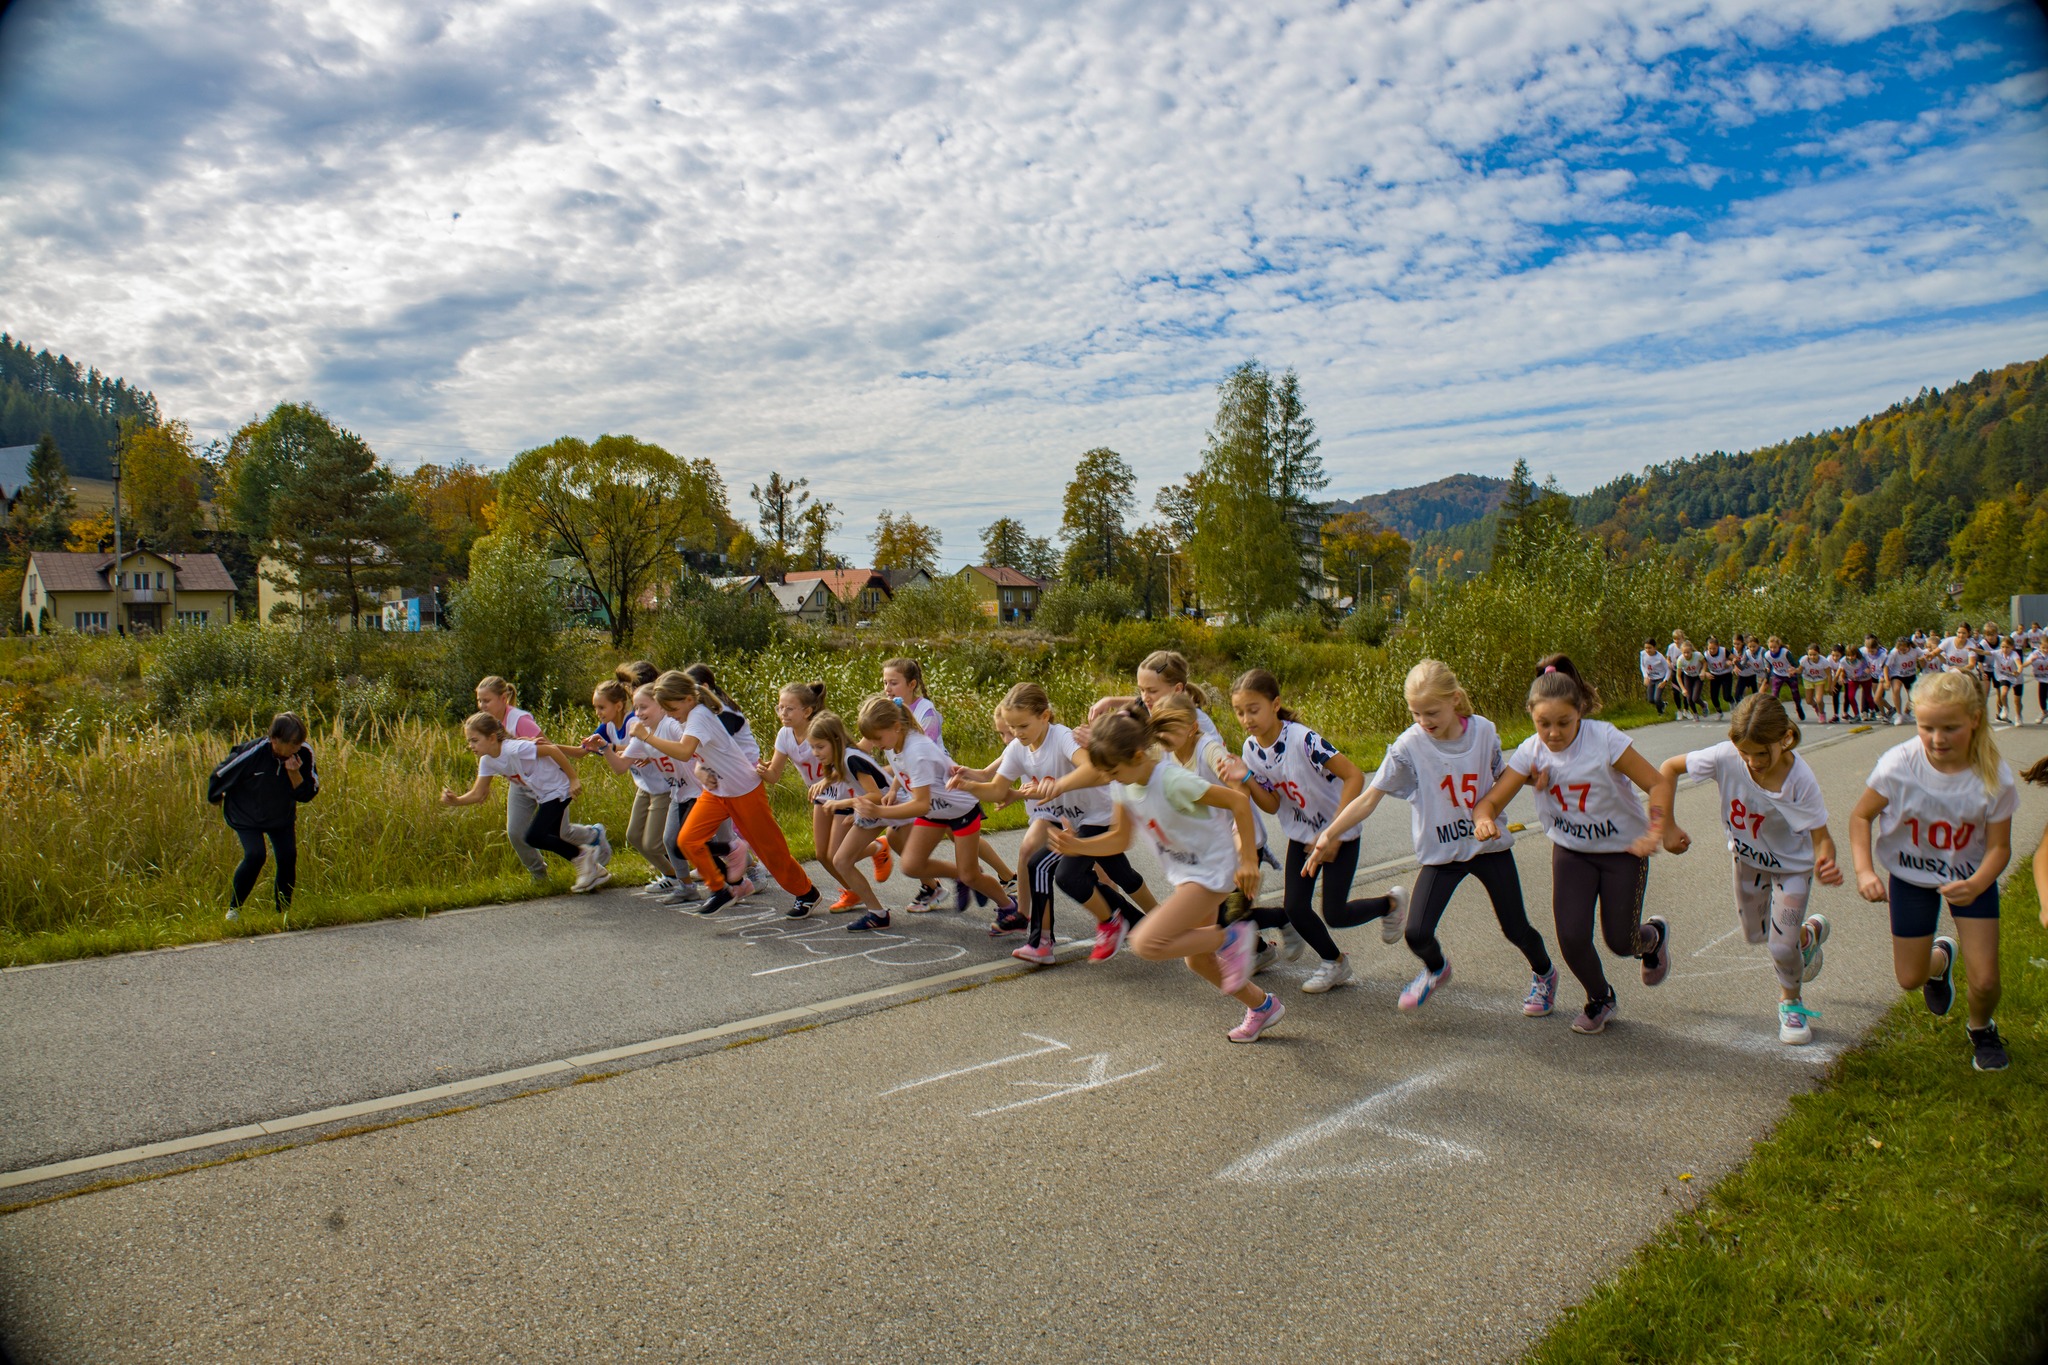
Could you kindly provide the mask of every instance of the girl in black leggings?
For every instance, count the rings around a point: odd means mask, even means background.
[[[1487,844],[1474,837],[1471,811],[1483,791],[1490,790],[1505,768],[1496,729],[1489,720],[1473,715],[1469,699],[1451,670],[1438,660],[1422,660],[1408,673],[1404,691],[1414,724],[1394,741],[1366,791],[1342,809],[1318,838],[1307,865],[1312,869],[1358,846],[1340,842],[1343,834],[1370,816],[1384,794],[1410,802],[1413,839],[1422,866],[1413,889],[1405,927],[1406,943],[1422,962],[1422,970],[1398,998],[1400,1009],[1417,1010],[1452,972],[1435,934],[1456,887],[1470,874],[1487,890],[1503,935],[1525,955],[1533,976],[1522,1011],[1532,1017],[1547,1015],[1553,1008],[1558,977],[1541,937],[1528,920],[1509,835]]]
[[[312,800],[319,793],[313,751],[306,743],[306,727],[299,717],[289,712],[276,715],[266,736],[237,746],[210,776],[208,802],[222,806],[224,815],[242,845],[243,858],[233,874],[230,907],[225,918],[238,919],[239,908],[251,893],[266,861],[265,841],[275,853],[274,904],[279,915],[287,913],[295,890],[296,872],[295,820],[298,806]]]

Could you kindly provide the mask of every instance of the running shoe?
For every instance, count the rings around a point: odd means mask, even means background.
[[[1522,1007],[1524,1015],[1530,1017],[1543,1017],[1549,1015],[1554,1007],[1559,977],[1555,966],[1547,974],[1533,975],[1530,987]]]
[[[814,888],[811,892],[796,897],[789,911],[786,912],[785,918],[796,919],[808,918],[818,904],[821,896]]]
[[[640,895],[652,898],[658,898],[669,894],[675,890],[675,882],[672,877],[664,876],[658,876],[640,888]]]
[[[1276,944],[1261,937],[1254,958],[1252,973],[1255,976],[1263,972],[1277,961],[1279,954]]]
[[[988,931],[989,938],[1000,938],[1027,931],[1030,923],[1028,917],[1013,906],[1005,910],[999,910]]]
[[[1018,879],[1014,876],[1002,882],[1003,887],[1011,901],[1015,903],[1018,899]]]
[[[1091,961],[1100,962],[1113,958],[1122,947],[1129,928],[1120,915],[1112,914],[1108,920],[1098,924],[1093,948],[1090,955]]]
[[[735,883],[745,879],[751,858],[751,848],[744,839],[735,841],[730,847],[725,857],[725,878],[728,883]]]
[[[937,883],[922,884],[905,910],[909,913],[925,913],[932,910],[940,894],[940,888]]]
[[[1014,948],[1011,953],[1012,957],[1035,965],[1051,965],[1056,959],[1056,954],[1052,944],[1042,941],[1038,943],[1029,943]]]
[[[705,899],[708,894],[701,885],[689,882],[682,882],[677,885],[666,895],[661,898],[661,903],[666,906],[683,907],[691,907]]]
[[[1432,973],[1425,966],[1401,993],[1397,1003],[1401,1010],[1411,1012],[1420,1008],[1438,986],[1450,979],[1452,968],[1447,958],[1441,971]]]
[[[1299,961],[1306,948],[1305,942],[1290,923],[1283,923],[1279,928],[1281,955],[1289,962]]]
[[[580,889],[586,893],[593,892],[612,880],[612,872],[600,862],[596,867],[589,881]]]
[[[2004,1041],[1998,1032],[1994,1020],[1982,1028],[1967,1028],[1973,1050],[1973,1069],[1980,1071],[2001,1071],[2009,1066],[2009,1057]]]
[[[1644,986],[1657,986],[1667,977],[1670,967],[1670,958],[1668,949],[1669,931],[1667,922],[1660,916],[1652,916],[1645,924],[1656,927],[1659,936],[1656,945],[1642,957],[1641,977]]]
[[[869,912],[847,926],[848,932],[869,932],[888,929],[891,923],[890,915],[885,911],[882,912]]]
[[[1891,717],[1890,724],[1895,727],[1903,724],[1903,715],[1896,713]]]
[[[871,847],[871,857],[877,883],[890,879],[893,868],[892,854],[886,838],[876,839]]]
[[[827,909],[829,913],[837,914],[850,912],[861,907],[862,903],[859,896],[848,889],[843,889]]]
[[[1346,956],[1341,955],[1337,960],[1323,961],[1300,988],[1304,993],[1315,994],[1325,993],[1355,979]]]
[[[727,886],[714,891],[694,912],[702,916],[714,915],[735,901],[734,888]]]
[[[589,890],[593,884],[600,867],[595,844],[583,846],[571,861],[576,874],[571,887],[571,892],[580,893]]]
[[[599,862],[608,866],[613,856],[613,850],[604,825],[600,823],[593,826],[596,836],[595,843],[599,850]]]
[[[1239,922],[1229,925],[1225,930],[1225,939],[1217,954],[1222,976],[1221,989],[1227,994],[1235,994],[1249,978],[1256,930],[1249,923]]]
[[[1617,1012],[1617,1001],[1611,996],[1604,1001],[1588,1003],[1570,1026],[1574,1032],[1589,1035],[1601,1033]]]
[[[1954,997],[1953,978],[1957,948],[1955,940],[1946,936],[1937,936],[1933,945],[1944,950],[1946,957],[1946,964],[1940,976],[1931,976],[1923,986],[1923,998],[1930,1012],[1938,1016],[1945,1016],[1952,1006]]]
[[[1256,1041],[1263,1031],[1284,1014],[1284,1003],[1269,992],[1261,1006],[1248,1010],[1243,1021],[1227,1033],[1228,1040],[1239,1043],[1248,1043]]]
[[[1811,982],[1821,973],[1824,963],[1823,945],[1832,931],[1829,922],[1822,914],[1808,916],[1801,927],[1807,932],[1802,937],[1810,938],[1810,943],[1801,949],[1803,964],[1801,982]]]
[[[1387,913],[1380,919],[1380,934],[1383,944],[1391,945],[1401,940],[1406,923],[1409,894],[1407,887],[1396,885],[1387,892],[1391,905]]]
[[[971,901],[978,893],[974,892],[968,883],[957,880],[954,884],[954,909],[956,913],[965,913]]]
[[[1812,1039],[1811,1019],[1820,1017],[1820,1012],[1811,1008],[1802,1001],[1796,999],[1779,1002],[1778,1011],[1780,1023],[1779,1034],[1781,1043],[1795,1046],[1810,1043]]]

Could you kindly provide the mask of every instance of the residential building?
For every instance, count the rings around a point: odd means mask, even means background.
[[[1000,623],[1014,625],[1028,624],[1034,617],[1047,582],[1006,566],[971,566],[960,571],[956,576],[965,581],[974,589],[983,611],[996,618]]]
[[[831,622],[836,604],[833,595],[822,581],[813,579],[804,581],[769,584],[765,587],[784,614],[810,625],[825,625]]]
[[[833,615],[836,622],[843,623],[871,618],[894,594],[885,576],[871,569],[856,569],[793,571],[784,575],[785,583],[793,584],[816,580],[823,583],[835,600]]]
[[[931,573],[921,568],[876,570],[888,585],[891,596],[908,589],[935,586],[937,581]]]
[[[25,631],[38,633],[55,627],[84,632],[157,632],[173,626],[210,626],[230,622],[236,584],[216,554],[168,554],[146,549],[125,550],[118,565],[109,552],[32,551],[21,588],[19,618]]]

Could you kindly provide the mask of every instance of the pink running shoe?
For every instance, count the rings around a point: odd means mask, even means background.
[[[1646,921],[1646,926],[1655,926],[1659,936],[1656,947],[1641,958],[1641,978],[1644,986],[1657,986],[1667,977],[1670,967],[1668,922],[1661,916],[1654,916]]]
[[[1255,947],[1256,933],[1247,921],[1239,921],[1228,926],[1225,931],[1226,937],[1216,955],[1222,970],[1221,988],[1225,994],[1233,994],[1244,986],[1251,974]]]
[[[1574,1032],[1590,1035],[1601,1033],[1617,1012],[1617,1002],[1612,996],[1603,1002],[1589,1003],[1574,1020],[1571,1027]]]
[[[1041,942],[1033,944],[1026,944],[1013,949],[1011,953],[1011,957],[1036,965],[1050,965],[1057,959],[1051,943]]]
[[[1410,1012],[1418,1010],[1438,986],[1450,980],[1452,970],[1450,962],[1446,958],[1441,972],[1432,973],[1425,966],[1401,993],[1397,1002],[1399,1010]]]
[[[1531,985],[1522,1007],[1522,1012],[1529,1017],[1543,1017],[1551,1013],[1554,1007],[1558,983],[1558,971],[1554,966],[1546,975],[1532,975]]]
[[[1265,1029],[1284,1015],[1284,1003],[1275,995],[1268,993],[1264,1002],[1260,1007],[1248,1010],[1244,1019],[1239,1025],[1228,1031],[1227,1036],[1231,1042],[1246,1043],[1256,1041]]]
[[[743,840],[736,840],[730,847],[725,859],[725,879],[729,884],[745,880],[751,858],[751,847]]]
[[[1112,913],[1109,919],[1099,924],[1096,931],[1094,946],[1090,955],[1091,961],[1102,962],[1114,957],[1123,945],[1127,932],[1127,926],[1121,915]]]

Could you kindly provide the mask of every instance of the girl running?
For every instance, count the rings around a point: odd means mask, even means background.
[[[972,888],[997,905],[997,917],[990,929],[991,938],[1026,929],[1029,923],[1006,888],[978,865],[983,811],[974,797],[946,788],[953,765],[946,752],[921,729],[904,703],[883,694],[864,701],[857,717],[861,735],[882,747],[888,762],[908,791],[905,798],[892,802],[872,795],[855,798],[854,813],[872,819],[909,819],[913,822],[903,849],[903,869],[913,877],[951,878]],[[867,931],[889,927],[887,911],[869,914],[849,926],[850,931]],[[951,841],[954,858],[950,861],[934,855],[941,841]]]
[[[1707,673],[1709,707],[1717,717],[1733,707],[1732,687],[1734,660],[1729,648],[1720,644],[1716,636],[1710,635],[1703,652]]]
[[[735,741],[748,762],[758,767],[762,758],[762,751],[746,717],[734,701],[719,685],[711,668],[703,663],[693,663],[681,671],[693,682],[708,689],[720,703],[719,721]],[[751,847],[729,818],[720,825],[713,842],[726,848],[726,852],[720,855],[728,884],[750,880]],[[699,776],[705,790],[715,790],[718,779],[716,770],[700,767]]]
[[[1996,698],[1996,714],[2001,721],[2014,726],[2019,725],[2023,706],[2022,681],[2022,661],[2017,648],[2010,638],[2004,638],[1988,654],[1989,671]]]
[[[744,878],[737,888],[728,884],[720,859],[713,858],[709,845],[723,823],[730,820],[777,882],[795,898],[788,917],[805,918],[817,904],[819,892],[791,855],[770,808],[756,768],[758,752],[751,756],[724,722],[720,694],[685,671],[663,672],[654,685],[654,695],[668,712],[682,722],[682,740],[667,740],[636,718],[629,733],[673,759],[696,762],[703,789],[682,821],[677,836],[678,847],[702,878],[710,894],[696,912],[709,916],[751,893],[752,883]]]
[[[1741,645],[1738,655],[1737,676],[1733,699],[1738,702],[1748,695],[1758,692],[1768,671],[1768,667],[1754,635],[1741,636]]]
[[[1686,639],[1681,638],[1679,654],[1676,665],[1682,697],[1682,709],[1694,722],[1706,719],[1702,696],[1702,676],[1704,669],[1704,656]]]
[[[1801,733],[1777,701],[1759,695],[1742,703],[1731,718],[1727,742],[1665,760],[1661,774],[1674,785],[1681,774],[1717,784],[1720,814],[1734,859],[1736,912],[1745,937],[1750,944],[1767,944],[1782,992],[1778,1008],[1780,1042],[1802,1046],[1812,1040],[1811,1020],[1820,1016],[1803,1001],[1802,986],[1819,976],[1830,925],[1824,916],[1806,914],[1813,879],[1833,887],[1842,883],[1824,801],[1814,772],[1795,751]],[[1682,855],[1690,847],[1690,836],[1676,823],[1675,812],[1663,838],[1665,850]]]
[[[1669,686],[1671,675],[1670,664],[1662,652],[1655,647],[1653,639],[1646,638],[1639,654],[1639,669],[1645,688],[1647,698],[1661,717],[1665,710],[1665,694]]]
[[[773,757],[755,766],[764,785],[772,787],[785,772],[794,768],[807,795],[820,781],[823,773],[807,739],[812,720],[822,711],[826,688],[822,681],[789,684],[779,691],[775,710],[780,726],[773,745]],[[837,846],[839,834],[851,818],[830,810],[812,797],[813,847],[826,868],[838,877],[827,854]],[[841,894],[829,908],[833,914],[849,910],[861,903],[857,892],[841,878]]]
[[[1422,962],[1421,970],[1397,1001],[1402,1010],[1417,1010],[1452,973],[1435,931],[1455,890],[1468,875],[1477,877],[1488,894],[1503,935],[1528,959],[1533,976],[1522,1010],[1536,1018],[1552,1012],[1558,978],[1541,936],[1528,920],[1509,832],[1490,843],[1476,839],[1470,814],[1482,792],[1493,789],[1505,766],[1495,726],[1476,714],[1454,673],[1438,660],[1422,660],[1407,674],[1403,692],[1414,723],[1391,744],[1367,791],[1344,807],[1318,836],[1304,868],[1310,872],[1340,855],[1343,835],[1369,818],[1385,794],[1410,802],[1412,835],[1420,867],[1404,932],[1408,946]]]
[[[1358,828],[1345,832],[1322,874],[1306,866],[1310,848],[1338,811],[1357,799],[1366,785],[1362,771],[1280,703],[1280,687],[1272,672],[1257,667],[1242,674],[1232,686],[1231,705],[1246,734],[1240,757],[1223,765],[1223,779],[1242,784],[1258,809],[1277,814],[1287,842],[1283,875],[1283,906],[1289,923],[1322,961],[1301,988],[1306,993],[1323,993],[1354,980],[1352,969],[1330,934],[1330,924],[1352,926],[1379,919],[1383,943],[1398,941],[1405,922],[1406,891],[1397,887],[1388,895],[1352,901],[1349,895],[1358,860]],[[1317,915],[1315,886],[1321,875],[1323,914]]]
[[[1959,947],[1968,969],[1968,1031],[1977,1070],[2004,1070],[2009,1058],[1992,1016],[2000,995],[1998,952],[1999,876],[2009,861],[2011,821],[2018,802],[2013,776],[1991,737],[1981,691],[1974,677],[1960,670],[1921,680],[1912,696],[1918,734],[1881,755],[1851,815],[1851,839],[1859,892],[1868,902],[1889,903],[1896,977],[1902,989],[1920,988],[1930,1012],[1946,1016],[1954,1000],[1953,972]],[[1935,935],[1944,901],[1954,922],[1956,938]]]
[[[2037,709],[2042,713],[2036,722],[2037,726],[2048,725],[2048,647],[2038,641],[2024,661],[2024,672],[2034,680]],[[2024,683],[2021,687],[2016,689],[2016,695],[2023,691]]]
[[[1552,843],[1554,914],[1561,953],[1588,995],[1588,1003],[1571,1027],[1581,1034],[1601,1033],[1616,1012],[1616,994],[1605,976],[1594,942],[1595,910],[1609,952],[1639,959],[1644,986],[1659,985],[1670,969],[1669,928],[1662,916],[1641,920],[1649,858],[1660,844],[1675,785],[1650,764],[1615,726],[1592,718],[1601,701],[1567,656],[1547,656],[1530,685],[1528,707],[1536,732],[1506,759],[1506,770],[1473,810],[1474,838],[1485,844],[1500,839],[1499,815],[1523,786],[1534,786],[1537,812]],[[1648,818],[1631,784],[1649,794]]]
[[[924,672],[918,660],[900,656],[885,662],[882,671],[882,693],[907,708],[927,738],[944,749],[942,715],[926,693]],[[1013,902],[1017,894],[1016,874],[989,841],[978,841],[979,861],[993,871]],[[987,899],[969,880],[955,882],[956,910],[965,912],[971,895],[986,903]]]
[[[1783,700],[1783,693],[1789,689],[1792,695],[1792,703],[1800,718],[1805,720],[1805,712],[1797,680],[1800,669],[1799,661],[1777,636],[1770,636],[1763,656],[1768,672],[1768,693],[1775,699]]]
[[[642,701],[615,677],[597,685],[591,703],[598,720],[597,730],[583,741],[582,751],[600,755],[615,773],[630,774],[635,790],[627,831],[628,845],[638,851],[656,874],[641,894],[658,897],[673,894],[677,887],[673,864],[664,845],[663,832],[666,826],[674,761],[642,746],[643,753],[628,756],[626,726],[641,707],[649,724],[662,719],[650,693]]]
[[[495,719],[511,739],[542,741],[542,730],[532,715],[518,706],[515,686],[501,676],[491,675],[481,679],[474,689],[478,711]],[[517,857],[537,884],[546,881],[546,866],[539,850],[525,841],[523,832],[532,825],[537,804],[531,790],[516,781],[508,786],[506,834]],[[603,863],[608,864],[613,853],[603,826],[568,825],[560,831],[562,837],[577,845],[596,843]]]
[[[1816,720],[1825,722],[1827,718],[1825,703],[1833,673],[1828,661],[1821,653],[1818,645],[1810,643],[1798,661],[1799,679],[1799,696],[1813,707]],[[1804,708],[1800,708],[1800,717],[1804,719]]]
[[[1187,724],[1180,716],[1147,717],[1133,708],[1098,717],[1092,725],[1087,752],[1093,768],[1114,780],[1115,809],[1108,832],[1089,838],[1058,829],[1050,836],[1053,850],[1061,856],[1105,858],[1126,853],[1137,830],[1143,830],[1155,849],[1173,889],[1165,901],[1130,934],[1130,948],[1147,961],[1182,957],[1193,971],[1247,1007],[1245,1018],[1226,1035],[1233,1042],[1250,1043],[1285,1013],[1281,1000],[1250,983],[1256,932],[1248,923],[1218,924],[1219,910],[1233,889],[1251,902],[1258,896],[1260,877],[1250,800],[1243,791],[1203,781],[1158,748]]]
[[[810,720],[805,740],[820,776],[810,789],[812,800],[838,820],[834,843],[822,846],[821,858],[830,872],[852,896],[853,904],[835,903],[832,912],[862,908],[886,922],[889,914],[859,865],[863,857],[875,857],[878,880],[886,880],[890,863],[887,855],[874,853],[878,825],[863,826],[853,811],[857,798],[882,798],[891,790],[892,778],[876,760],[855,745],[842,720],[835,713],[820,711]],[[888,848],[886,832],[880,842],[884,849]]]
[[[1884,677],[1889,696],[1891,712],[1890,722],[1894,727],[1902,724],[1909,708],[1910,694],[1916,684],[1921,670],[1923,657],[1922,651],[1910,637],[1900,636],[1885,657]]]
[[[555,854],[571,864],[576,873],[572,891],[591,892],[611,877],[600,859],[596,842],[582,843],[564,837],[569,803],[580,790],[572,753],[540,739],[515,739],[495,716],[479,710],[463,726],[468,747],[479,759],[478,775],[472,787],[460,796],[443,787],[439,799],[444,806],[471,806],[487,799],[493,777],[504,776],[514,789],[529,792],[535,811],[522,835],[526,847]]]

